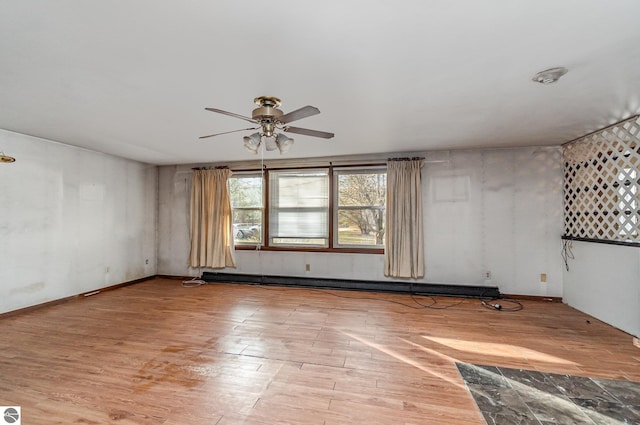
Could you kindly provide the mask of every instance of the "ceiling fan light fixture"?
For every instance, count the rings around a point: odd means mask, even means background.
[[[271,151],[279,150],[281,154],[288,152],[294,142],[293,139],[279,132],[285,132],[326,139],[334,138],[334,133],[289,126],[291,122],[319,114],[319,109],[313,106],[308,105],[284,114],[279,108],[282,102],[279,98],[268,96],[261,96],[254,99],[254,103],[259,107],[253,110],[251,118],[238,114],[215,108],[206,107],[205,110],[226,115],[247,121],[258,126],[250,128],[221,132],[199,137],[203,139],[247,130],[259,130],[259,132],[243,137],[245,148],[255,155],[262,146],[264,150]]]
[[[568,72],[568,69],[563,67],[557,67],[538,72],[532,77],[532,81],[547,85],[547,84],[551,84],[556,82],[564,75]]]
[[[272,123],[263,123],[262,126],[262,131],[264,136],[269,138],[273,136],[276,126]]]
[[[279,150],[281,154],[285,153],[290,149],[294,142],[294,139],[290,138],[287,136],[283,134],[278,134],[276,138],[276,143]]]
[[[268,151],[273,151],[277,149],[278,149],[278,147],[276,143],[276,136],[269,136],[265,135],[264,134],[263,139],[265,143],[265,149]]]
[[[249,136],[245,136],[243,139],[244,141],[244,145],[247,150],[253,154],[257,154],[259,148],[261,143],[261,137],[260,133],[255,133]]]
[[[15,158],[10,156],[5,155],[4,152],[0,151],[0,163],[11,163],[15,162]]]

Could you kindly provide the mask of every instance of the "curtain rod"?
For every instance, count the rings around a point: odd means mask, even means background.
[[[202,170],[221,169],[228,169],[229,167],[225,165],[225,166],[206,167],[192,167],[191,170]]]
[[[406,161],[425,160],[425,157],[421,157],[415,156],[417,157],[402,157],[392,158],[388,158],[388,161]]]
[[[263,163],[267,168],[314,167],[312,166],[323,167],[332,165],[335,166],[357,166],[386,164],[389,157],[398,156],[404,156],[411,157],[415,156],[426,157],[426,162],[433,163],[446,163],[450,161],[450,150],[434,150],[429,152],[421,151],[397,152],[391,152],[372,154],[354,155],[332,156],[305,158],[284,158],[280,157],[264,159],[264,161],[247,159],[247,160],[213,162],[194,164],[188,164],[189,168],[194,167],[210,167],[224,165],[234,169],[261,169]]]

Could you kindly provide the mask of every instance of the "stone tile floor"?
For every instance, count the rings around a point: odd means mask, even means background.
[[[582,424],[595,425],[640,424],[640,382],[622,381],[546,373],[535,371],[462,363],[456,363],[457,367],[485,420],[488,425],[559,425]]]

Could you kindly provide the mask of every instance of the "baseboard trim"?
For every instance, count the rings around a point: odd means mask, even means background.
[[[187,276],[169,275],[156,275],[155,278],[163,279],[176,280],[181,280],[198,279],[198,276]]]
[[[109,291],[113,290],[132,285],[156,278],[156,275],[151,276],[137,279],[105,287],[82,293],[76,296],[78,298],[87,298],[85,297],[96,295],[100,293]]]
[[[15,310],[7,311],[9,312],[0,313],[0,320],[11,317],[27,313],[44,308],[58,305],[66,303],[77,299],[79,296],[75,295],[71,296],[34,305],[25,307]]]
[[[109,286],[62,298],[41,303],[2,313],[0,313],[0,320],[10,317],[27,313],[48,307],[50,307],[86,298],[90,296],[99,294],[100,293],[136,284],[145,281],[155,279],[155,275],[137,279]]]
[[[535,301],[541,301],[557,303],[562,303],[563,301],[562,297],[548,296],[538,296],[528,295],[506,294],[502,294],[502,298],[508,298],[520,300]]]
[[[331,279],[285,276],[274,276],[226,273],[204,272],[202,276],[202,280],[213,283],[233,283],[263,285],[304,287],[318,289],[358,290],[380,292],[405,293],[411,293],[419,295],[430,295],[478,298],[500,298],[501,296],[497,287],[489,287],[466,285],[457,285],[434,283],[396,282],[372,281],[341,279]]]

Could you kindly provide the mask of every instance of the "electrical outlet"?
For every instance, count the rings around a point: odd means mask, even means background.
[[[150,264],[149,263],[149,259],[146,259],[145,262],[146,265]]]
[[[547,274],[545,273],[541,273],[540,276],[540,282],[547,282]]]
[[[310,264],[306,264],[305,267],[305,269],[308,273],[310,270]]]
[[[483,274],[483,279],[486,280],[491,280],[491,271],[485,271]]]

